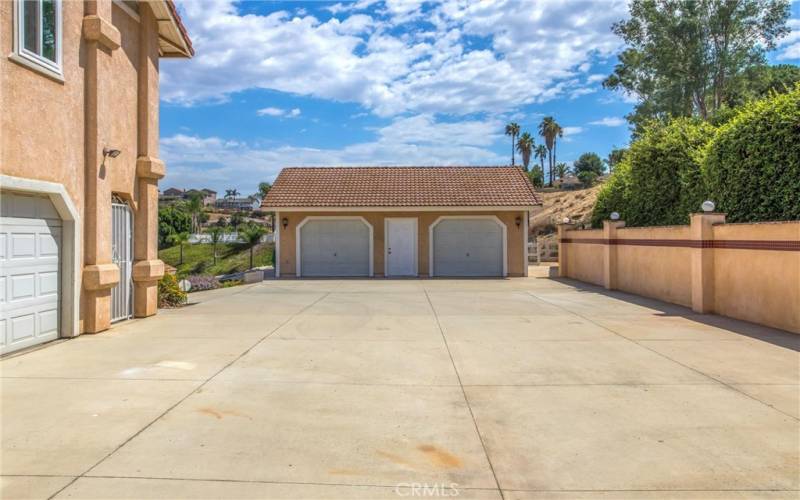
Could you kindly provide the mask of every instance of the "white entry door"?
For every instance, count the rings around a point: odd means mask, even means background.
[[[4,191],[0,196],[1,207],[0,212],[0,354],[6,353],[58,338],[59,334],[61,245],[62,222],[54,206],[47,197],[13,193]]]
[[[386,276],[417,276],[417,218],[386,218]]]

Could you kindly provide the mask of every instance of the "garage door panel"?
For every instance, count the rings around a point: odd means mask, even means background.
[[[368,227],[362,220],[326,220],[322,219],[308,221],[301,228],[300,246],[301,250],[300,271],[302,276],[319,277],[354,276],[369,276],[370,248],[370,232]]]
[[[439,222],[434,228],[434,276],[474,277],[483,276],[503,276],[503,234],[502,229],[494,220],[486,219],[446,219]]]
[[[14,194],[2,192],[2,216],[0,220],[0,253],[2,264],[0,271],[0,350],[4,353],[56,338],[59,332],[60,278],[60,256],[61,234],[60,221],[50,218],[58,214],[48,198]]]

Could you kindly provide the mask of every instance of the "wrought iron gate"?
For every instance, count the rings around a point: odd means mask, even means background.
[[[111,302],[111,318],[112,322],[128,319],[132,317],[133,287],[132,278],[133,244],[133,221],[132,212],[129,206],[121,200],[115,199],[112,205],[112,260],[120,269],[120,282],[112,289]]]

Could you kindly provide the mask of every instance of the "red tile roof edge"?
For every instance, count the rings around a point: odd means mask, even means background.
[[[528,176],[520,166],[484,165],[471,165],[415,166],[401,165],[394,166],[386,165],[377,166],[322,166],[318,167],[306,166],[296,166],[284,167],[279,173],[275,180],[273,188],[285,171],[309,170],[354,170],[358,169],[385,170],[437,169],[468,169],[472,168],[481,169],[514,169],[521,177],[524,185],[534,201],[533,205],[541,205],[542,201],[536,192]],[[287,207],[310,208],[315,208],[310,205],[272,204],[269,194],[262,200],[262,207],[289,208]],[[445,208],[449,206],[484,206],[482,205],[466,205],[455,203],[449,204],[423,205],[404,204],[395,204],[387,206],[408,207],[440,207]],[[326,208],[361,208],[382,207],[379,205],[352,204],[354,205],[320,205]],[[527,204],[522,205],[509,204],[500,206],[531,206]],[[494,205],[484,205],[488,207]]]
[[[193,57],[195,53],[191,39],[174,2],[174,0],[164,0],[173,18],[174,19],[190,53]]]

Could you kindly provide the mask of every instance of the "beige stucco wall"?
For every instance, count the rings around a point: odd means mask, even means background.
[[[800,252],[794,251],[724,249],[716,248],[714,252],[714,310],[720,314],[800,333]],[[800,222],[718,225],[713,227],[714,240],[800,241]]]
[[[62,82],[6,57],[13,52],[13,2],[0,1],[0,158],[0,173],[14,177],[59,183],[64,186],[80,215],[83,237],[77,252],[84,268],[77,274],[82,277],[80,332],[98,332],[110,326],[110,289],[119,280],[116,266],[111,261],[111,199],[114,192],[134,208],[135,315],[146,316],[156,312],[156,282],[164,267],[157,259],[157,181],[164,173],[158,157],[158,26],[147,3],[140,4],[140,17],[136,19],[110,0],[92,2],[62,1]],[[103,21],[102,38],[93,38],[83,30],[85,21],[93,16]],[[120,157],[103,159],[103,147],[121,150]],[[154,160],[141,165],[141,157]]]
[[[794,332],[800,334],[800,221],[772,223],[740,224],[724,224],[724,215],[720,214],[692,215],[692,226],[609,229],[609,222],[604,230],[571,230],[561,227],[562,237],[570,239],[609,239],[624,243],[624,240],[670,240],[662,246],[609,244],[560,243],[560,258],[563,276],[690,307],[699,312],[711,312]],[[726,241],[740,246],[751,244],[765,246],[772,242],[782,242],[781,249],[719,248]]]
[[[525,234],[525,213],[521,211],[488,212],[470,211],[447,212],[278,212],[277,221],[280,233],[280,277],[296,277],[296,228],[307,216],[363,216],[373,228],[373,263],[374,277],[384,277],[384,222],[386,218],[397,217],[412,217],[418,219],[418,272],[420,277],[427,277],[429,273],[429,228],[440,216],[455,215],[492,215],[498,217],[506,227],[507,235],[507,268],[508,276],[524,276],[526,269],[524,252]],[[287,218],[289,223],[285,230],[281,225],[282,218]],[[518,228],[515,221],[518,216],[523,221]]]
[[[691,248],[616,245],[615,249],[617,253],[617,269],[616,278],[619,289],[645,296],[658,298],[665,301],[691,307]],[[630,239],[675,239],[684,240],[690,238],[688,226],[673,226],[675,227],[619,228],[616,237],[621,240]]]
[[[570,277],[583,281],[599,285],[603,285],[603,260],[602,245],[598,245],[593,243],[575,243],[571,245],[570,252],[566,252],[567,265],[570,270]],[[580,239],[595,239],[599,240],[603,238],[603,234],[602,230],[585,230],[580,232]]]

